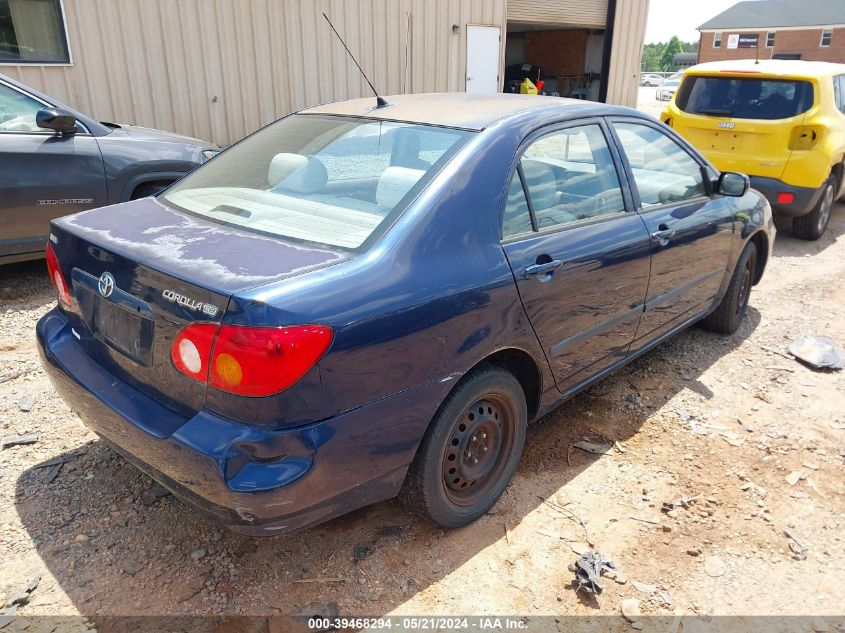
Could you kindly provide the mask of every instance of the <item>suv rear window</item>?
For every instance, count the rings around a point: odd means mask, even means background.
[[[690,114],[695,114],[746,119],[773,120],[789,118],[806,112],[813,104],[813,86],[809,81],[749,78],[688,76],[683,83],[676,98],[676,104],[679,109]]]

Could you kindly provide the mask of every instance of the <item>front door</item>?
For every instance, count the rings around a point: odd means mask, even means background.
[[[640,215],[626,210],[625,198],[604,122],[594,120],[536,135],[526,147],[512,179],[503,222],[504,248],[514,275],[522,303],[548,359],[560,392],[567,392],[603,370],[625,359],[642,314],[649,276],[650,239]]]
[[[651,239],[652,267],[645,311],[632,352],[698,316],[712,305],[728,272],[727,266],[733,246],[734,214],[730,199],[709,196],[705,180],[705,167],[658,123],[619,119],[612,123],[628,165],[641,216],[645,222]]]
[[[0,259],[43,252],[46,245],[50,221],[54,218],[107,204],[105,175],[103,161],[96,139],[80,126],[78,134],[64,137],[36,126],[36,114],[45,104],[7,84],[0,82],[0,227]]]
[[[467,26],[467,40],[466,93],[482,93],[493,94],[499,92],[499,71],[501,40],[501,31],[499,27],[491,26]]]

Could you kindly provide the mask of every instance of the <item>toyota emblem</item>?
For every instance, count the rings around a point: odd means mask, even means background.
[[[104,297],[108,297],[112,294],[115,287],[115,280],[112,274],[107,271],[100,276],[98,283],[98,287],[100,294]]]

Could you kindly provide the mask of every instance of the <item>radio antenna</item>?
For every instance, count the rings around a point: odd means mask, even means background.
[[[358,62],[338,32],[325,12],[321,12],[323,16],[336,36],[343,46],[347,53],[354,63],[365,80],[376,97],[377,103],[376,107],[379,108],[387,107],[391,104],[380,96],[373,84],[367,76]]]

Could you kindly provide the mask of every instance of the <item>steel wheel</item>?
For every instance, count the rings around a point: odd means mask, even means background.
[[[442,459],[442,476],[447,496],[454,504],[470,507],[484,497],[492,486],[498,482],[508,459],[513,440],[515,419],[511,406],[500,396],[490,394],[472,404],[455,423],[450,434],[450,439]]]
[[[525,443],[528,411],[523,387],[515,376],[504,368],[490,365],[479,367],[468,373],[446,398],[426,431],[409,470],[400,496],[408,507],[443,527],[457,527],[466,525],[484,515],[502,494],[513,476]]]
[[[738,294],[735,314],[739,319],[743,315],[748,306],[753,280],[755,262],[754,258],[750,257],[746,259],[741,275],[740,285]]]

